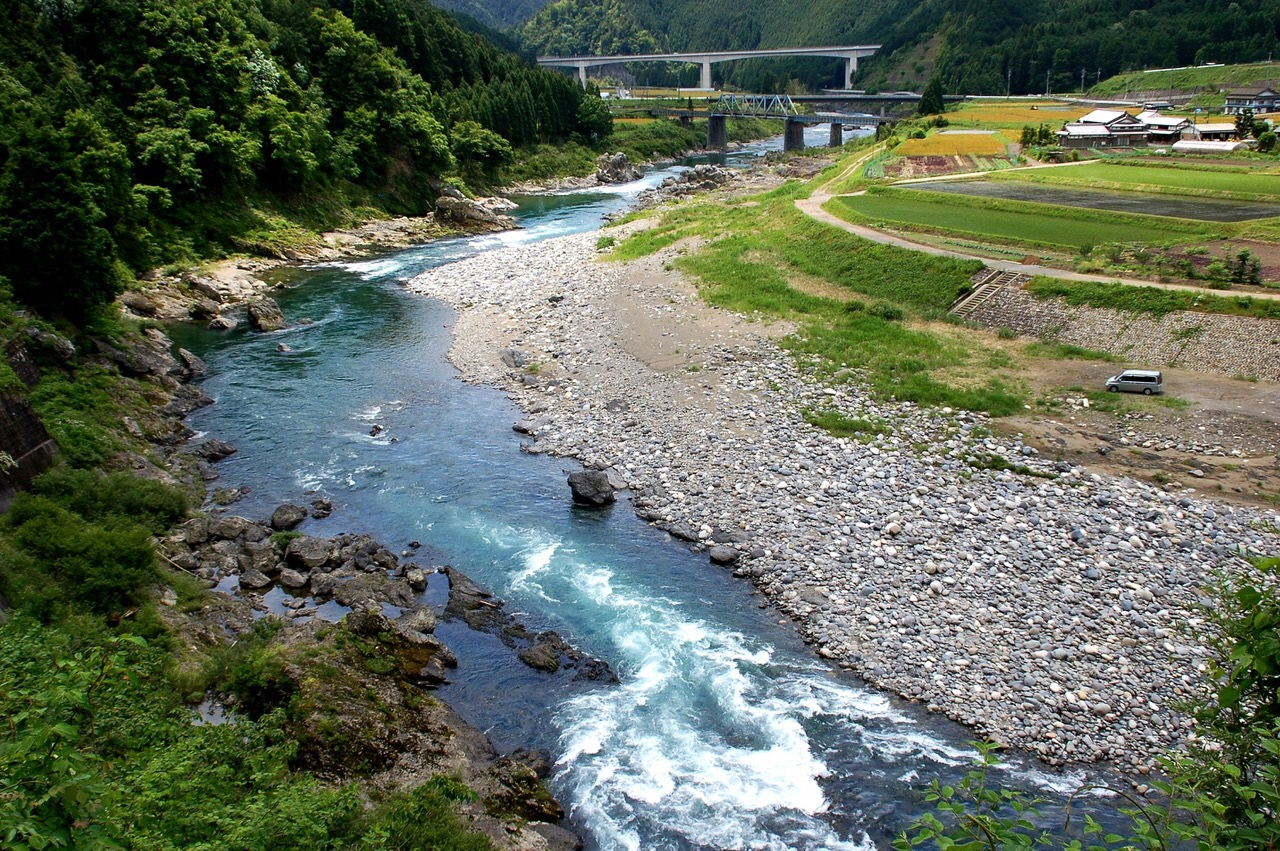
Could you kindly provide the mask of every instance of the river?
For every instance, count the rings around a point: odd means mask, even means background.
[[[553,753],[557,767],[551,789],[570,811],[571,824],[593,849],[844,849],[881,847],[923,809],[921,786],[932,776],[959,777],[970,755],[966,730],[878,692],[817,658],[751,588],[636,518],[623,502],[603,514],[572,508],[564,478],[570,461],[522,454],[510,425],[522,415],[501,393],[461,382],[446,359],[453,316],[446,306],[405,292],[403,283],[421,270],[513,242],[529,242],[592,228],[673,171],[667,168],[626,187],[526,199],[517,213],[522,230],[447,240],[368,260],[317,266],[293,273],[278,300],[290,320],[315,320],[274,334],[179,329],[175,336],[210,364],[204,388],[218,403],[191,416],[191,426],[233,443],[240,451],[219,464],[222,486],[248,485],[251,493],[233,511],[262,518],[277,505],[316,492],[334,500],[334,515],[303,527],[309,533],[369,532],[396,550],[421,540],[420,563],[452,564],[496,593],[531,628],[553,628],[615,669],[622,683],[604,685],[537,673],[521,665],[497,640],[448,622],[437,631],[461,660],[455,681],[439,694],[504,750],[530,744]],[[1026,768],[1010,768],[1027,784],[1066,789],[1075,781]],[[434,575],[425,599],[441,603],[444,577]],[[729,160],[738,165],[767,147],[758,144]]]

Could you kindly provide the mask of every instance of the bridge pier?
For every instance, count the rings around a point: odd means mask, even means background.
[[[852,90],[852,79],[858,69],[858,58],[855,54],[847,58],[844,79],[844,90]]]
[[[728,143],[727,134],[726,116],[719,114],[711,114],[708,120],[708,134],[707,149],[721,150],[726,148]]]
[[[843,124],[839,121],[834,121],[830,126],[829,147],[834,148],[842,147],[843,143]]]
[[[784,125],[784,152],[798,151],[803,150],[805,146],[804,139],[804,133],[805,125],[798,121],[787,119]]]
[[[691,126],[693,120],[691,115],[679,115],[679,122],[682,126],[687,128]]]
[[[584,63],[580,63],[576,65],[578,80],[583,89],[587,86],[587,65]]]
[[[700,88],[707,90],[712,90],[711,60],[707,59],[702,62],[700,77]]]

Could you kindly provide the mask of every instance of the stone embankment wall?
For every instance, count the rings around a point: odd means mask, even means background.
[[[1182,311],[1159,317],[1084,306],[1070,306],[1060,299],[1040,300],[1017,288],[1008,288],[966,317],[971,321],[990,328],[1004,327],[1026,335],[1108,352],[1137,364],[1182,368],[1212,373],[1280,381],[1280,321]]]

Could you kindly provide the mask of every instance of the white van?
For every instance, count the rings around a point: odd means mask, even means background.
[[[1141,393],[1145,395],[1159,394],[1163,393],[1163,381],[1161,372],[1150,370],[1126,370],[1118,374],[1110,377],[1106,381],[1106,389],[1111,392],[1128,392]]]

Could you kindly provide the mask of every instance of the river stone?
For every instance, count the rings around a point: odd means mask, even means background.
[[[606,473],[596,470],[584,470],[571,473],[568,477],[568,483],[576,503],[595,506],[603,506],[615,502],[615,493]]]
[[[325,539],[304,535],[290,541],[286,550],[286,558],[291,564],[304,566],[308,571],[320,567],[326,563],[331,556],[331,542]]]
[[[252,567],[240,573],[239,584],[241,588],[253,590],[263,588],[271,584],[270,578],[260,571]]]
[[[271,527],[280,531],[292,530],[308,517],[306,508],[295,504],[285,503],[276,508],[271,517],[270,522]]]
[[[269,332],[280,330],[286,326],[285,318],[277,303],[269,297],[263,297],[247,305],[247,311],[248,319],[251,326],[260,331]]]
[[[291,568],[286,568],[280,572],[279,582],[283,586],[290,589],[299,589],[305,587],[308,582],[307,576],[300,572]]]
[[[233,541],[241,537],[247,529],[254,523],[243,516],[230,515],[211,520],[209,527],[209,532],[212,537],[225,541]]]
[[[228,443],[215,438],[208,438],[193,449],[196,454],[207,461],[214,462],[221,460],[235,453],[237,449]]]
[[[733,547],[722,545],[716,545],[711,548],[708,553],[710,561],[715,564],[724,565],[732,564],[739,558],[739,551]]]
[[[318,520],[323,519],[331,515],[333,511],[333,504],[331,500],[323,496],[312,501],[311,506],[311,513],[313,518]]]

